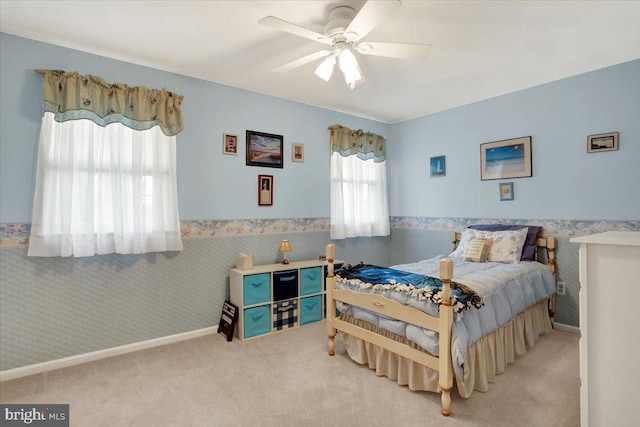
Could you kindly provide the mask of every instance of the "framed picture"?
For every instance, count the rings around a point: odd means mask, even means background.
[[[223,136],[223,154],[237,155],[238,149],[238,135],[234,134],[224,133]]]
[[[430,157],[430,177],[440,177],[445,176],[446,173],[445,156],[439,156],[435,157]]]
[[[611,132],[613,133],[600,134],[592,135],[588,136],[588,152],[596,152],[611,151],[618,150],[618,144],[619,132]]]
[[[258,206],[269,206],[273,205],[273,175],[258,175]]]
[[[304,162],[304,144],[298,143],[292,143],[292,161],[295,162]]]
[[[499,183],[500,199],[500,201],[507,201],[514,200],[514,195],[513,182],[508,182],[504,183]]]
[[[283,168],[283,136],[247,130],[246,133],[246,165],[251,166],[258,166],[279,168]]]
[[[532,177],[532,172],[531,136],[480,144],[481,156],[481,180],[509,179],[509,178]]]

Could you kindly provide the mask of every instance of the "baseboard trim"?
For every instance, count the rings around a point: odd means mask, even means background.
[[[12,369],[0,371],[0,382],[11,380],[27,376],[72,366],[124,354],[151,348],[212,334],[217,332],[217,324],[216,326],[158,338],[149,340],[82,354]]]
[[[580,335],[580,328],[578,327],[573,326],[554,322],[553,327],[558,330],[571,333],[578,335]]]

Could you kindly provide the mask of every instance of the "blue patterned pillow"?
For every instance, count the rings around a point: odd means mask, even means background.
[[[487,260],[490,262],[511,263],[515,264],[520,262],[522,251],[527,235],[527,228],[523,228],[518,230],[491,231],[475,230],[478,237],[487,239],[492,237],[493,241]]]

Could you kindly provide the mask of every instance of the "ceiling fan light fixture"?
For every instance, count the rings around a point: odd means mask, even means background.
[[[339,55],[339,65],[340,69],[344,74],[347,85],[352,89],[354,89],[357,81],[361,80],[362,78],[359,65],[356,58],[351,49],[343,49]]]
[[[357,66],[357,60],[351,49],[345,48],[340,51],[339,56],[339,66],[341,70],[346,73],[349,70]]]
[[[358,69],[353,69],[346,72],[344,72],[345,80],[348,86],[352,89],[356,88],[355,87],[356,82],[362,79],[361,73],[360,73]]]
[[[329,81],[332,75],[335,63],[336,63],[335,57],[332,54],[324,59],[320,65],[316,68],[315,73],[316,75],[325,81]]]
[[[425,44],[383,42],[360,42],[390,14],[402,5],[402,0],[387,0],[383,1],[365,0],[357,13],[352,7],[343,5],[332,8],[329,12],[329,20],[321,32],[303,27],[273,16],[267,16],[259,20],[260,24],[330,46],[330,48],[312,53],[273,69],[276,72],[288,71],[323,58],[323,62],[316,67],[315,74],[325,81],[329,81],[337,61],[349,88],[354,89],[357,84],[362,84],[365,80],[355,55],[356,53],[368,56],[415,60],[425,60],[433,46]]]

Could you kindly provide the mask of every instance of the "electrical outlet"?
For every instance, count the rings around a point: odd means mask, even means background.
[[[557,294],[560,295],[565,295],[566,293],[566,283],[563,281],[557,281]]]

